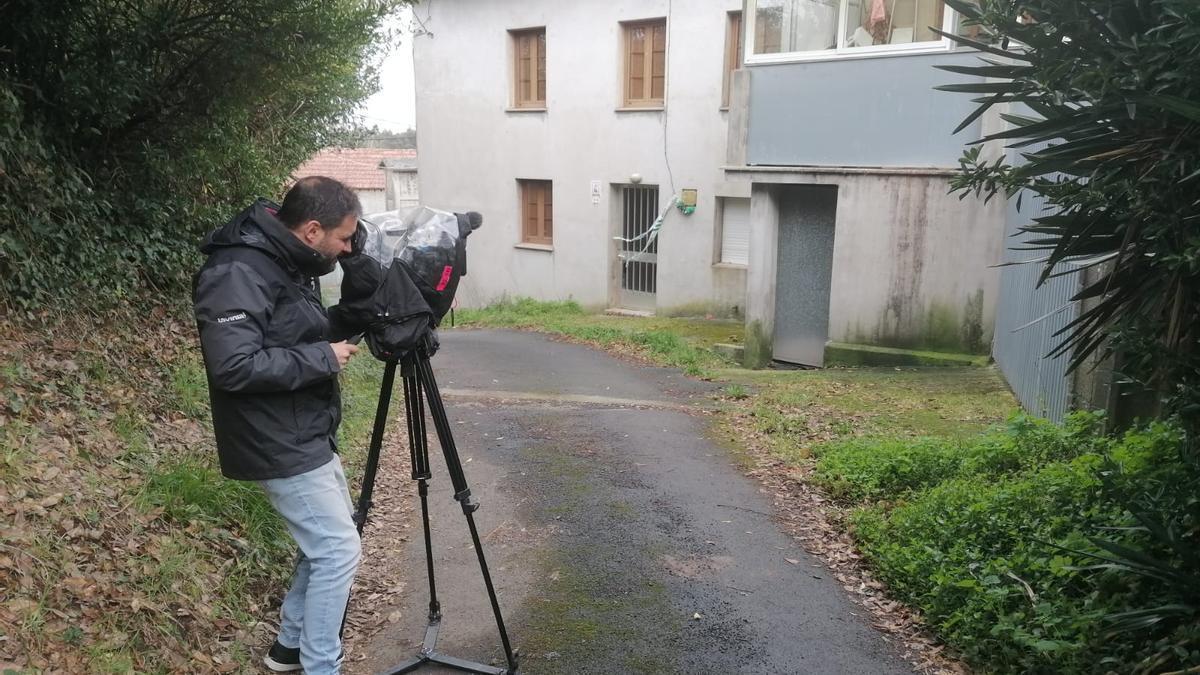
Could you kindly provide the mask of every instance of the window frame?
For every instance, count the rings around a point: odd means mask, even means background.
[[[668,83],[669,29],[667,17],[658,17],[620,22],[621,30],[621,60],[622,64],[620,105],[622,109],[664,109],[666,104]],[[652,29],[660,24],[663,32],[663,85],[662,98],[630,98],[631,80],[630,62],[632,30],[641,27]],[[650,48],[643,58],[643,92],[653,94],[653,35],[651,31],[650,40]]]
[[[744,65],[745,41],[745,34],[744,15],[742,10],[733,10],[726,13],[726,28],[725,53],[721,110],[729,109],[733,73]]]
[[[716,222],[714,244],[713,266],[732,269],[747,269],[749,265],[749,255],[750,217],[751,199],[747,197],[717,196],[715,206]],[[724,258],[727,221],[725,211],[730,201],[744,202],[746,209],[746,220],[745,224],[747,244],[746,254],[747,258],[746,262],[729,261]]]
[[[834,49],[755,54],[758,0],[747,0],[743,17],[744,30],[743,63],[747,65],[824,61],[950,52],[955,49],[955,42],[944,36],[938,40],[891,45],[876,45],[857,47],[846,47],[846,30],[849,19],[849,0],[838,0],[838,19],[836,31],[837,44]],[[955,33],[959,24],[960,14],[945,4],[941,31]]]
[[[512,52],[510,71],[511,82],[510,91],[510,108],[516,110],[545,110],[547,106],[548,90],[548,67],[546,61],[546,54],[549,49],[543,49],[535,55],[532,61],[534,70],[531,74],[532,98],[524,101],[521,96],[521,44],[523,38],[532,37],[535,49],[539,42],[536,37],[541,36],[540,44],[547,45],[547,32],[545,26],[535,27],[508,30]],[[546,72],[546,92],[542,99],[537,99],[537,91],[538,87],[537,72],[539,64]]]
[[[553,181],[546,179],[517,179],[520,204],[520,236],[519,245],[528,245],[540,247],[553,247]],[[532,233],[528,226],[529,214],[527,210],[530,206],[531,201],[529,191],[535,188],[539,189],[537,205],[541,212],[536,223],[537,234]],[[546,235],[547,215],[550,228],[550,234]],[[549,198],[549,209],[547,209],[547,194]]]

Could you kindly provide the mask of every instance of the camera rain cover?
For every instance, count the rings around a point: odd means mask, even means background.
[[[330,309],[331,317],[348,333],[364,333],[372,353],[382,361],[397,358],[417,347],[432,328],[436,327],[452,304],[460,277],[466,273],[465,238],[482,222],[478,214],[458,214],[422,207],[369,215],[361,220],[353,242],[353,254],[343,259],[342,302]]]

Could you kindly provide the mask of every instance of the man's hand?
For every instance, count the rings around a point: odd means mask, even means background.
[[[346,341],[341,341],[330,345],[336,355],[338,362],[340,368],[344,368],[350,359],[358,350],[357,346]]]

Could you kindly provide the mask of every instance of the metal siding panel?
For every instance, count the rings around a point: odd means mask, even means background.
[[[1078,274],[1052,278],[1039,288],[1036,284],[1042,268],[1038,263],[1006,266],[1001,273],[1001,287],[997,313],[993,354],[998,365],[1023,407],[1032,413],[1060,423],[1070,409],[1071,387],[1067,371],[1069,357],[1043,358],[1061,341],[1053,335],[1078,315],[1078,305],[1070,299],[1079,289],[1080,279]],[[1027,193],[1022,197],[1022,214],[1017,212],[1014,200],[1009,207],[1007,233],[1013,246],[1020,245],[1018,226],[1032,217],[1044,213],[1045,205],[1043,198]],[[1006,262],[1030,261],[1045,254],[1038,251],[1012,251],[1006,252]]]
[[[964,140],[980,138],[983,123],[977,120],[957,136],[948,133],[976,107],[969,96],[938,93],[932,89],[937,85],[982,81],[978,78],[935,70],[934,65],[977,65],[977,53],[965,51],[887,58],[851,59],[750,66],[746,163],[751,165],[908,166],[956,167],[962,153]]]

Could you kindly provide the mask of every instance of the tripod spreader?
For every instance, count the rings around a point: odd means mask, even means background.
[[[417,655],[382,672],[393,675],[413,671],[427,664],[439,664],[462,671],[492,675],[515,675],[518,669],[517,653],[512,649],[502,616],[473,515],[480,505],[471,495],[453,437],[443,402],[434,377],[427,350],[418,348],[401,359],[386,362],[360,495],[353,518],[361,537],[370,508],[397,367],[401,372],[413,480],[417,481],[421,511],[430,602],[427,626],[423,646]],[[505,654],[507,669],[455,658],[436,651],[436,643],[442,620],[441,608],[437,596],[428,505],[428,482],[432,476],[429,459],[425,409],[427,402],[454,491],[454,498],[462,506]]]

